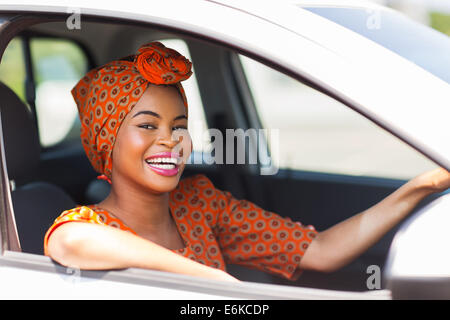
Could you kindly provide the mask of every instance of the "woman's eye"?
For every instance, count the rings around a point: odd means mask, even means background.
[[[172,129],[174,130],[187,130],[187,127],[185,126],[177,126]]]
[[[150,124],[143,124],[138,126],[141,128],[148,129],[155,129],[156,127]]]

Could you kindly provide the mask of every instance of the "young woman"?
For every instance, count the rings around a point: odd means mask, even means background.
[[[192,149],[192,143],[187,128],[188,108],[186,98],[180,82],[191,76],[191,62],[175,51],[155,42],[141,46],[136,55],[115,61],[90,71],[72,90],[79,112],[82,125],[81,136],[86,153],[94,168],[111,183],[111,193],[100,203],[74,208],[63,212],[49,229],[44,240],[45,253],[63,265],[85,269],[113,269],[133,267],[153,269],[227,281],[239,281],[225,272],[225,263],[236,263],[276,274],[291,280],[297,279],[303,269],[309,269],[326,272],[335,270],[347,264],[375,243],[390,229],[406,217],[421,200],[432,193],[443,191],[450,187],[450,175],[445,169],[436,169],[414,178],[376,205],[322,232],[318,232],[313,228],[264,210],[247,201],[234,199],[230,193],[219,190],[202,174],[179,181],[187,159]]]

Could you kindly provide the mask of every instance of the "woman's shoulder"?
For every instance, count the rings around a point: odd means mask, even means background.
[[[129,228],[125,226],[122,222],[113,215],[103,208],[96,204],[91,204],[83,205],[79,204],[74,208],[66,210],[61,214],[59,218],[62,219],[66,218],[66,220],[86,220],[100,224],[112,226],[118,228],[125,230],[128,230]]]
[[[94,204],[84,205],[78,204],[73,208],[67,209],[61,213],[58,219],[72,219],[76,218],[89,220],[95,217],[98,222],[101,223],[105,220],[104,217],[110,215],[106,211]]]
[[[95,213],[99,218],[99,219],[102,223],[103,224],[118,228],[124,230],[131,230],[130,228],[126,226],[123,222],[105,209],[100,206],[96,204],[91,204],[84,206],[95,212]]]
[[[95,204],[78,204],[74,207],[66,210],[62,212],[60,216],[64,216],[76,213],[84,215],[90,215],[94,214],[103,213],[108,214],[108,212],[97,205]]]

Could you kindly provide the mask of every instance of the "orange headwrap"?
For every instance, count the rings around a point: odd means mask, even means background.
[[[153,42],[141,46],[136,55],[113,61],[90,71],[81,79],[71,91],[78,108],[81,125],[81,141],[88,158],[96,171],[103,174],[106,179],[111,182],[112,163],[111,156],[117,133],[122,122],[146,90],[148,83],[159,85],[163,84],[176,86],[182,96],[184,104],[187,108],[187,100],[182,86],[180,82],[189,78],[192,74],[191,69],[192,65],[190,61],[173,49],[167,48],[159,42]]]

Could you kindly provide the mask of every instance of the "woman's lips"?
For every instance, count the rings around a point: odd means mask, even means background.
[[[155,154],[151,156],[146,158],[145,160],[150,169],[159,174],[163,176],[173,176],[178,174],[179,170],[179,165],[181,162],[181,158],[179,154],[170,152],[160,152],[162,153]]]
[[[148,165],[150,168],[150,169],[159,174],[163,176],[174,176],[178,174],[179,170],[180,169],[176,166],[175,168],[169,169],[159,167],[155,167],[155,165],[148,164]]]

